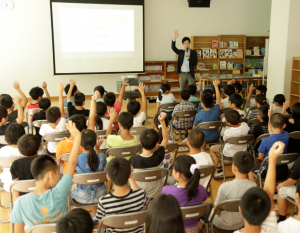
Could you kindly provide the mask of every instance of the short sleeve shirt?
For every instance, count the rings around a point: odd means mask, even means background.
[[[71,102],[68,102],[68,109],[69,117],[70,117],[76,114],[82,114],[86,116],[87,118],[89,115],[90,110],[87,109],[79,110],[76,109]]]
[[[186,111],[195,110],[195,106],[191,103],[188,101],[182,101],[180,104],[176,105],[173,111],[172,116],[173,114],[173,119],[172,123],[176,128],[185,129],[192,128],[193,124],[194,117],[185,118],[179,117],[174,117],[174,114],[181,111]]]
[[[173,94],[171,93],[167,94],[169,95],[161,94],[162,96],[162,100],[159,100],[158,96],[157,98],[157,102],[161,104],[170,103],[175,102],[176,100]],[[165,111],[170,112],[173,110],[165,109],[163,110]]]
[[[256,125],[255,126],[253,129],[252,133],[255,137],[256,140],[260,135],[265,134],[269,133],[268,132],[268,122],[261,122],[260,124]]]
[[[145,120],[146,116],[144,112],[142,110],[139,115],[135,117],[134,116],[133,122],[133,126],[142,126],[142,125]]]
[[[129,160],[134,169],[150,168],[154,168],[159,166],[164,159],[165,153],[165,148],[162,146],[160,146],[158,150],[157,150],[150,156],[136,155],[131,156]]]
[[[300,226],[300,221],[292,217],[291,217],[283,221],[278,224],[278,232],[281,233],[295,233],[299,232]]]
[[[228,97],[224,99],[221,99],[221,103],[223,103],[223,108],[229,108],[229,97]]]
[[[11,112],[13,113],[8,114],[8,122],[10,122],[16,120],[18,117],[18,110],[17,109],[13,111]]]
[[[115,110],[115,111],[118,116],[120,112],[122,107],[122,102],[118,100],[117,101],[113,107],[110,107]],[[118,130],[118,123],[116,123],[118,122],[114,123],[112,129]],[[106,113],[107,116],[109,116],[108,110]]]

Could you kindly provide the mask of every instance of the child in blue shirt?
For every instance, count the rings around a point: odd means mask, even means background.
[[[273,115],[273,107],[272,105],[268,113],[269,117],[269,131],[270,137],[264,138],[261,143],[258,149],[259,155],[259,159],[263,160],[265,158],[269,156],[269,153],[270,149],[274,143],[280,141],[285,144],[284,150],[283,153],[286,153],[288,145],[289,139],[289,133],[283,130],[285,127],[285,116],[279,113],[274,113]],[[283,179],[287,179],[288,169],[287,165],[277,165],[276,168],[276,180]],[[265,177],[267,172],[268,167],[268,163],[265,163],[261,173],[262,177]],[[254,172],[259,170],[261,164],[255,163],[254,166]],[[249,180],[254,181],[255,181],[255,179],[251,172],[247,175],[249,175]]]
[[[217,88],[220,82],[219,80],[214,80],[213,85],[215,86],[216,92],[216,103],[215,108],[212,108],[213,104],[213,96],[210,94],[204,94],[201,99],[201,106],[205,109],[196,115],[193,128],[196,128],[198,124],[202,123],[203,122],[217,121],[219,116],[220,108],[220,93],[218,88]],[[205,136],[205,142],[211,142],[216,141],[218,138],[219,133],[218,129],[214,129],[216,130],[201,130],[204,132]],[[202,147],[203,151],[205,148],[205,143],[204,143]]]
[[[207,89],[203,90],[202,87],[202,85],[200,81],[198,85],[199,92],[201,95],[208,94],[210,94],[214,96],[214,93],[212,89]],[[199,103],[198,110],[199,111],[203,110],[204,109],[201,104],[202,103]],[[215,105],[213,102],[212,108],[216,107],[215,106]]]

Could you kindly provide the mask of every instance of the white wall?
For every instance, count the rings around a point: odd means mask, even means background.
[[[267,36],[270,26],[271,0],[212,0],[211,8],[189,8],[186,0],[145,0],[145,55],[146,61],[175,60],[175,56],[171,49],[171,40],[173,36],[173,30],[178,29],[181,35],[179,39],[185,36],[232,34],[238,34]],[[21,86],[27,96],[30,88],[36,85],[41,85],[42,81],[47,81],[49,87],[50,95],[57,96],[56,88],[59,82],[64,80],[66,83],[71,76],[53,76],[52,42],[51,37],[50,8],[49,0],[13,0],[16,8],[11,12],[5,12],[0,8],[0,93],[15,93],[12,87],[12,81],[17,80],[21,82]],[[80,90],[86,94],[91,94],[95,85],[104,85],[107,90],[112,91],[116,91],[116,82],[120,75],[75,75]]]

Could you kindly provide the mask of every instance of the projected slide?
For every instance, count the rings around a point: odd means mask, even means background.
[[[93,4],[87,0],[82,3],[57,2],[55,0],[51,0],[52,26],[54,66],[55,74],[113,73],[143,72],[144,68],[144,40],[143,5]],[[127,0],[120,0],[123,4]],[[130,0],[141,3],[142,1]],[[101,0],[91,2],[101,2]]]

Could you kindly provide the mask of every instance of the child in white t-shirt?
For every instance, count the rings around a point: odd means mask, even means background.
[[[160,91],[158,92],[157,103],[157,111],[159,107],[162,104],[176,102],[176,100],[173,94],[171,93],[170,92],[171,88],[169,84],[167,83],[163,84],[162,83]],[[172,114],[173,110],[163,109],[162,108],[162,112],[165,112],[167,115],[168,120],[171,120],[172,118]]]
[[[233,94],[235,93],[235,89],[233,85],[230,84],[234,81],[232,79],[228,84],[224,86],[224,94],[226,98],[222,99],[221,100],[220,108],[222,109],[223,108],[229,108],[229,97]]]

